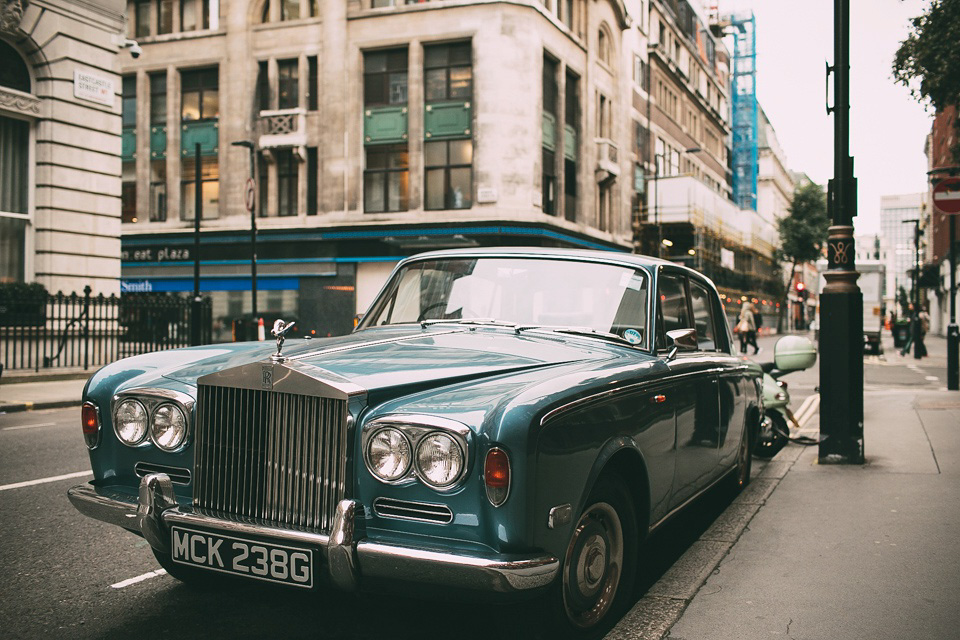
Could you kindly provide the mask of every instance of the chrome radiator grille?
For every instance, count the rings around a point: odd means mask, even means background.
[[[286,393],[200,385],[198,390],[195,468],[194,506],[199,510],[221,514],[228,514],[285,526],[328,532],[338,502],[344,497],[347,437],[345,401]]]

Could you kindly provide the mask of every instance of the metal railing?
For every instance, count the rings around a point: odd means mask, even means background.
[[[60,293],[29,299],[0,302],[0,363],[5,371],[63,368],[81,368],[85,370],[138,354],[190,345],[191,297],[168,294],[126,293],[120,296],[92,296],[89,285],[81,295]],[[211,301],[206,298],[201,306],[201,337],[204,344],[211,343],[212,325]]]

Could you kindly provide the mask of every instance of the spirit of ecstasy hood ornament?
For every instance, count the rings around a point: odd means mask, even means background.
[[[270,358],[276,362],[282,362],[284,358],[281,353],[286,334],[294,327],[295,322],[286,323],[283,319],[277,319],[270,333],[277,338],[277,353]]]

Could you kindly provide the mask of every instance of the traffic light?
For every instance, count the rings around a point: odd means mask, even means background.
[[[807,298],[808,292],[805,285],[802,281],[795,282],[795,288],[799,297],[804,300]]]

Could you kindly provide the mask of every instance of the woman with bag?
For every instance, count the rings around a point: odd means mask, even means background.
[[[748,345],[753,346],[755,355],[760,352],[756,340],[756,326],[753,311],[753,305],[748,302],[744,304],[739,316],[739,321],[736,328],[740,339],[740,344],[741,354],[746,354]]]

